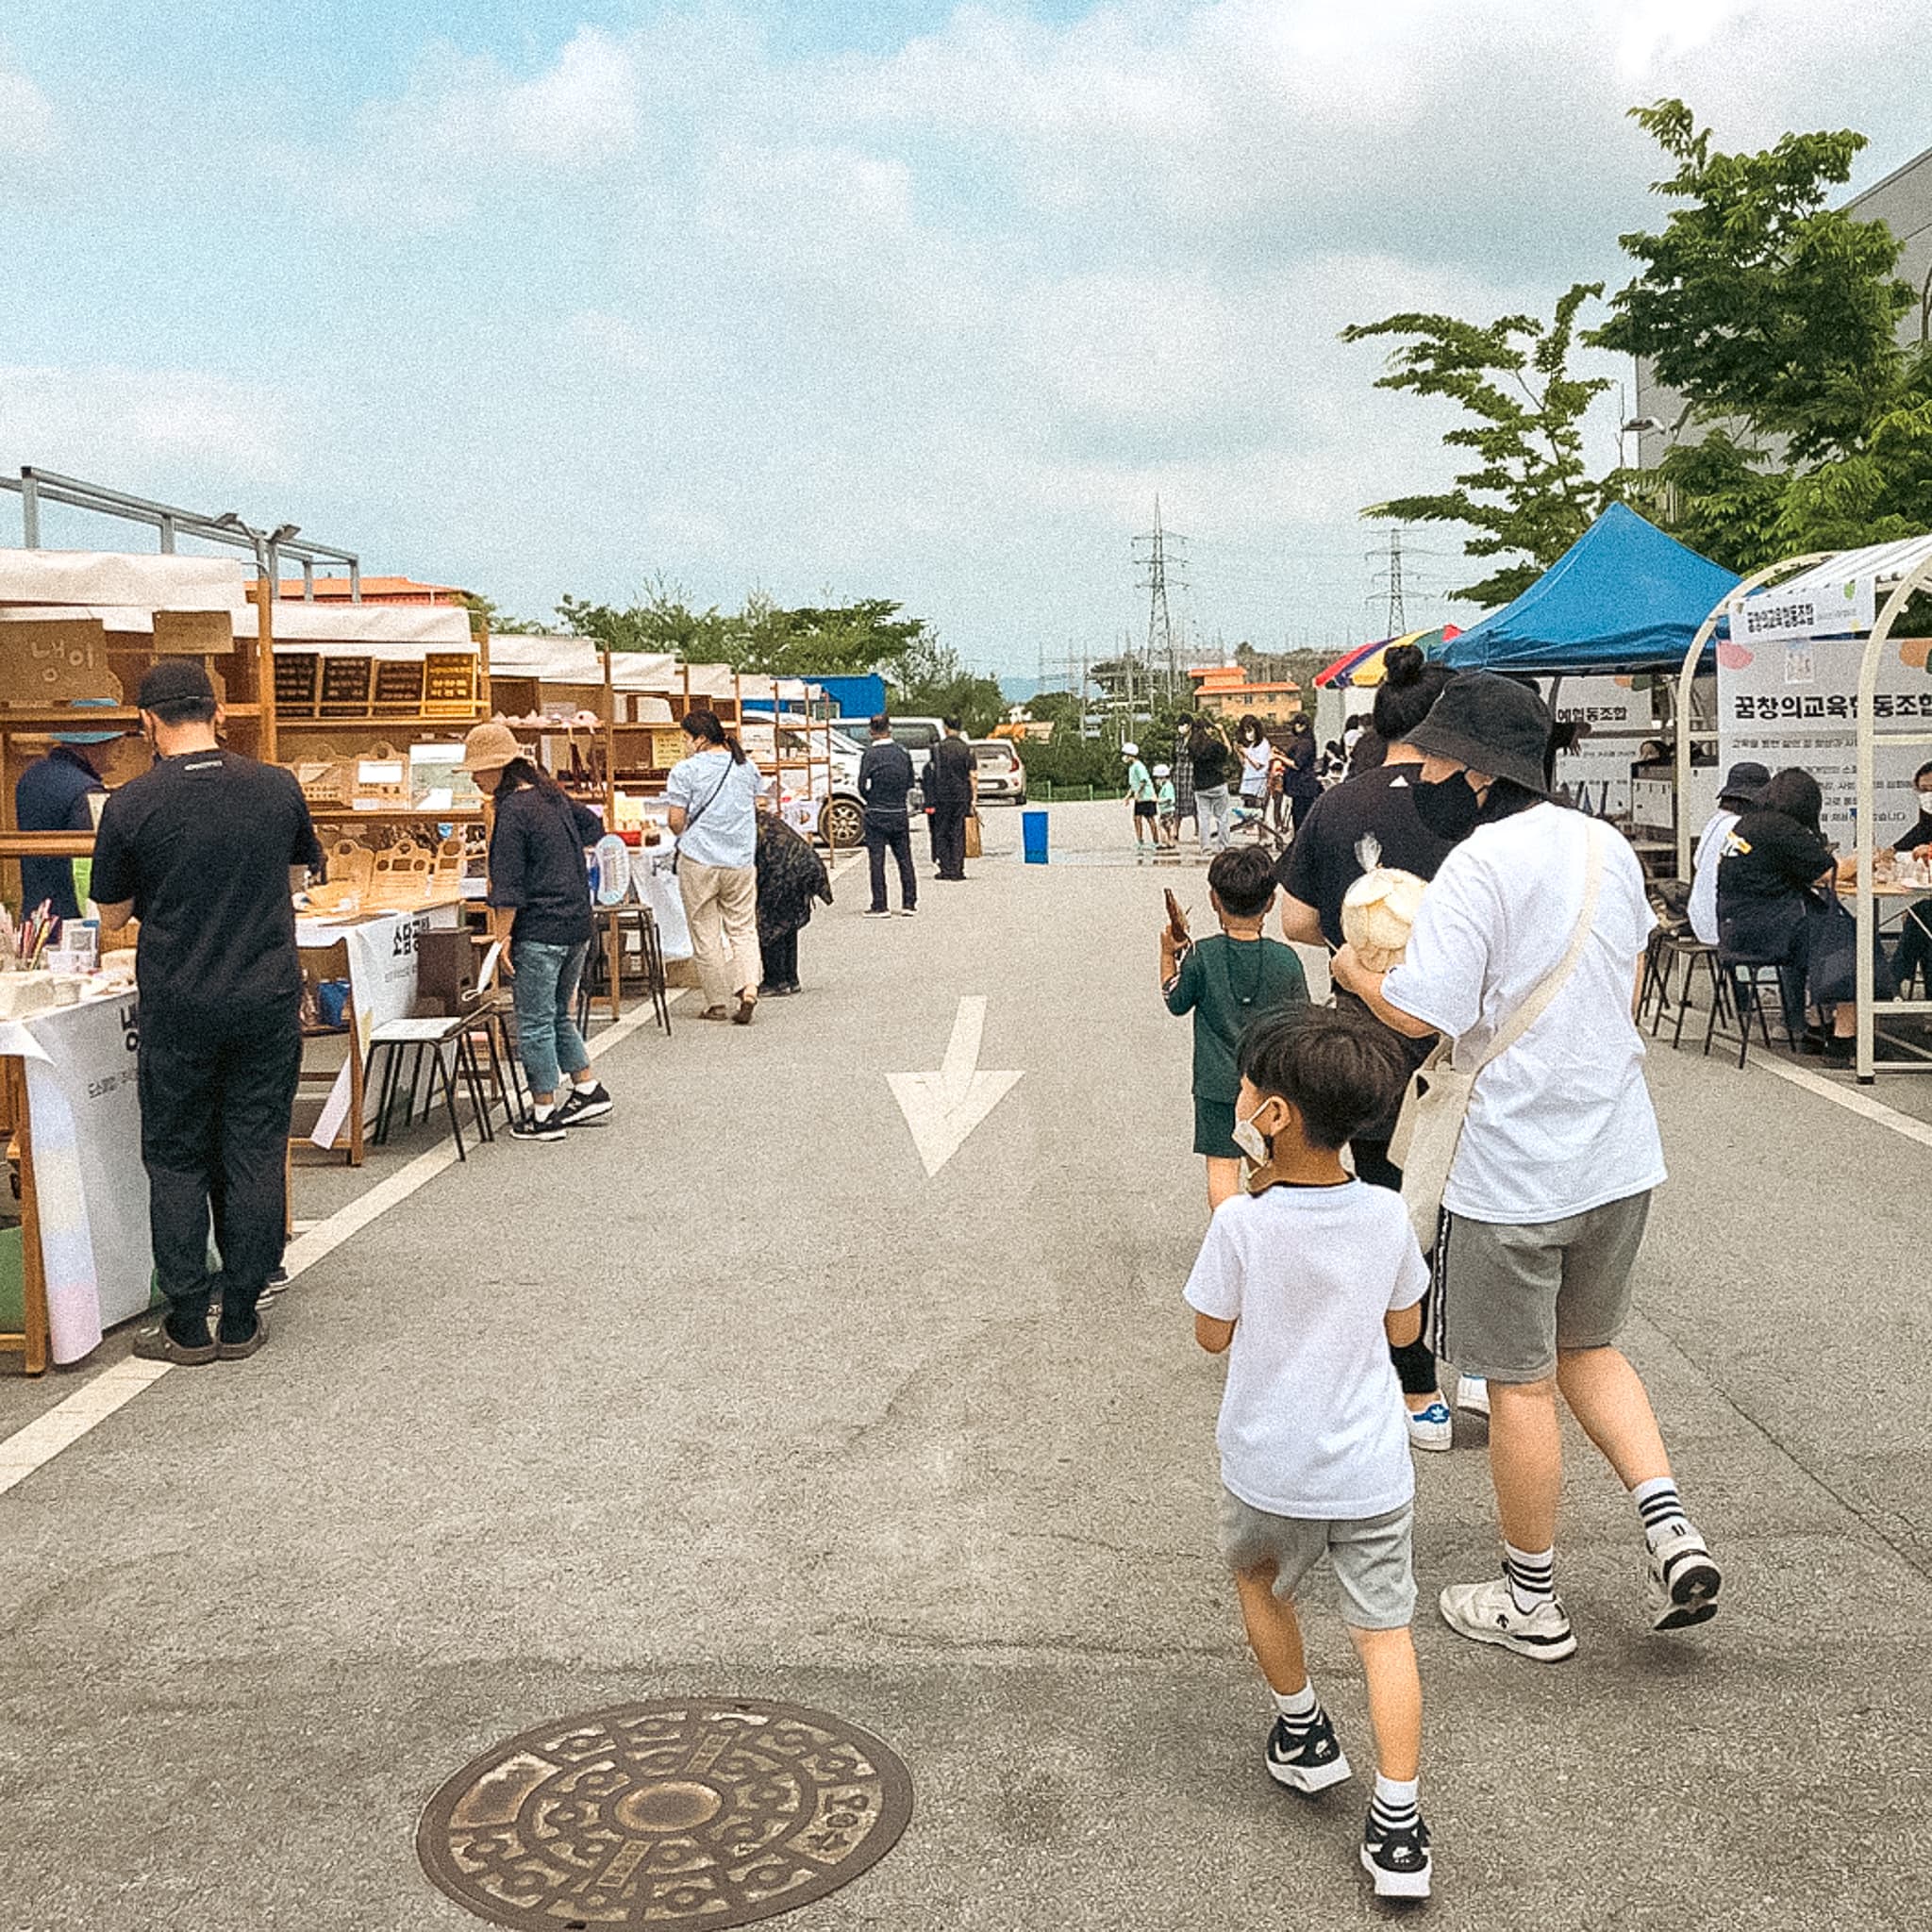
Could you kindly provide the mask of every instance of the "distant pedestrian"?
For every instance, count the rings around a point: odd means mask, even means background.
[[[954,883],[965,880],[966,825],[976,803],[977,761],[959,717],[943,719],[945,734],[929,758],[924,790],[931,818],[931,834],[937,878]]]
[[[1188,735],[1187,749],[1192,774],[1200,849],[1204,852],[1225,850],[1228,846],[1232,808],[1228,785],[1236,759],[1220,724],[1204,715],[1196,719]]]
[[[268,1339],[260,1297],[282,1255],[286,1226],[288,1139],[300,1070],[302,975],[291,897],[323,864],[308,807],[291,773],[222,749],[216,737],[222,710],[200,659],[163,656],[142,676],[136,703],[157,762],[106,800],[93,856],[92,889],[105,935],[140,920],[138,1085],[155,1277],[170,1307],[161,1325],[135,1341],[135,1355],[187,1366],[249,1357]],[[221,1265],[208,1273],[210,1232]]]
[[[1237,727],[1235,741],[1241,763],[1240,793],[1242,808],[1261,819],[1267,808],[1270,774],[1274,756],[1267,732],[1253,714],[1242,717]]]
[[[1410,1629],[1416,1597],[1412,1556],[1414,1477],[1391,1349],[1416,1338],[1428,1272],[1400,1199],[1349,1176],[1338,1151],[1399,1090],[1406,1069],[1388,1036],[1368,1020],[1305,1007],[1258,1020],[1241,1038],[1235,1128],[1257,1163],[1248,1187],[1217,1209],[1185,1291],[1200,1347],[1229,1357],[1218,1429],[1223,1481],[1222,1537],[1253,1652],[1273,1694],[1274,1715],[1263,1758],[1275,1782],[1310,1795],[1349,1778],[1352,1770],[1308,1675],[1294,1594],[1324,1555],[1341,1589],[1343,1623],[1363,1664],[1377,1771],[1359,1856],[1379,1897],[1426,1898],[1431,1889],[1430,1836],[1417,1804],[1423,1697]]]
[[[519,1055],[531,1093],[531,1111],[510,1126],[512,1139],[538,1143],[560,1142],[571,1125],[600,1121],[612,1112],[612,1098],[597,1079],[575,1016],[579,985],[594,930],[585,855],[603,834],[602,823],[588,808],[570,799],[501,723],[475,726],[466,739],[463,767],[494,800],[488,859],[491,920],[513,998]]]
[[[910,754],[893,739],[889,716],[882,713],[870,720],[871,741],[860,761],[858,783],[864,808],[865,841],[868,851],[871,900],[866,917],[889,917],[886,861],[889,853],[896,861],[901,888],[900,915],[915,916],[917,902],[917,881],[911,851],[908,799],[916,782]]]
[[[1246,844],[1219,854],[1208,869],[1209,898],[1223,928],[1220,934],[1195,943],[1163,924],[1159,947],[1160,985],[1169,1010],[1175,1015],[1193,1014],[1192,1090],[1194,1117],[1193,1150],[1206,1158],[1208,1204],[1211,1211],[1240,1189],[1241,1150],[1234,1136],[1234,1105],[1239,1087],[1237,1047],[1244,1029],[1258,1017],[1284,1005],[1307,1003],[1308,991],[1301,962],[1291,947],[1262,937],[1262,927],[1276,889],[1266,852]]]
[[[1176,802],[1176,789],[1168,765],[1159,762],[1151,768],[1156,787],[1157,823],[1159,843],[1168,847],[1177,846],[1178,841],[1178,817]]]
[[[1290,818],[1288,828],[1291,837],[1297,835],[1306,814],[1322,792],[1317,769],[1317,749],[1312,725],[1306,714],[1297,714],[1290,723],[1286,733],[1277,735],[1277,746],[1286,763],[1280,785]]]
[[[810,919],[814,900],[832,904],[833,894],[825,865],[808,840],[784,822],[772,800],[759,798],[756,827],[757,918],[763,975],[759,990],[763,996],[788,996],[801,991],[798,971],[798,934]]]
[[[1628,1490],[1647,1543],[1654,1628],[1671,1631],[1715,1613],[1721,1572],[1685,1512],[1644,1384],[1619,1347],[1653,1191],[1666,1175],[1632,1010],[1640,963],[1655,924],[1635,854],[1613,827],[1548,802],[1549,712],[1535,693],[1496,674],[1467,673],[1451,682],[1407,741],[1424,754],[1413,802],[1424,825],[1456,843],[1424,895],[1403,961],[1385,974],[1367,970],[1347,945],[1334,958],[1334,978],[1399,1033],[1442,1033],[1475,1078],[1448,1175],[1434,1261],[1440,1350],[1490,1383],[1491,1471],[1504,1541],[1502,1577],[1444,1589],[1441,1614],[1459,1634],[1545,1662],[1573,1655],[1577,1638],[1555,1589],[1555,1535],[1562,1474],[1557,1393]]]
[[[1149,768],[1141,757],[1138,743],[1127,741],[1121,745],[1121,756],[1125,767],[1125,801],[1132,813],[1138,854],[1158,847],[1158,805],[1155,786]]]
[[[763,974],[756,921],[756,804],[763,781],[737,738],[709,708],[691,709],[680,724],[690,751],[670,772],[665,789],[671,828],[677,839],[676,870],[705,1004],[700,1018],[751,1024]]]

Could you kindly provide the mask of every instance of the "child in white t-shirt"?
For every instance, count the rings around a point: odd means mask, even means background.
[[[1222,1548],[1232,1569],[1250,1643],[1273,1692],[1277,1715],[1264,1753],[1269,1775],[1293,1790],[1312,1794],[1351,1775],[1331,1723],[1309,1684],[1292,1594],[1320,1557],[1327,1554],[1341,1588],[1344,1622],[1364,1665],[1378,1771],[1360,1856],[1379,1896],[1424,1898],[1430,1890],[1429,1835],[1417,1807],[1422,1692],[1409,1629],[1416,1596],[1411,1554],[1413,1475],[1403,1396],[1387,1347],[1415,1341],[1428,1274],[1399,1194],[1351,1178],[1338,1154],[1352,1135],[1391,1108],[1407,1066],[1386,1030],[1349,1013],[1298,1006],[1256,1020],[1241,1040],[1236,1138],[1255,1165],[1247,1190],[1218,1208],[1185,1291],[1202,1348],[1230,1357],[1218,1429],[1224,1485]]]

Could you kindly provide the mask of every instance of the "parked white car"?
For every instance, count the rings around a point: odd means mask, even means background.
[[[972,740],[976,764],[978,799],[982,802],[1008,802],[1023,807],[1026,801],[1026,783],[1024,767],[1013,743],[1008,739]]]

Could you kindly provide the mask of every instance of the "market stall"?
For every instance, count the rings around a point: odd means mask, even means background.
[[[1757,574],[1709,615],[1709,631],[1727,621],[1728,636],[1718,643],[1717,740],[1724,765],[1747,757],[1772,767],[1801,766],[1817,777],[1824,794],[1822,827],[1828,841],[1857,855],[1857,1077],[1869,1083],[1878,1072],[1932,1072],[1932,1052],[1888,1023],[1932,1013],[1932,1001],[1887,1001],[1882,1008],[1893,1057],[1880,1060],[1874,949],[1887,914],[1898,914],[1920,894],[1916,887],[1898,888],[1881,857],[1893,834],[1917,817],[1911,776],[1932,749],[1932,637],[1904,635],[1900,629],[1932,632],[1932,535],[1846,552],[1790,559]],[[1680,736],[1679,763],[1688,757],[1688,730]]]

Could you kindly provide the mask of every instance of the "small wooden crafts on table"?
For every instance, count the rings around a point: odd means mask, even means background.
[[[328,882],[308,889],[309,908],[319,911],[397,910],[458,895],[465,863],[466,839],[454,834],[431,847],[407,838],[375,851],[345,836],[325,849]]]

